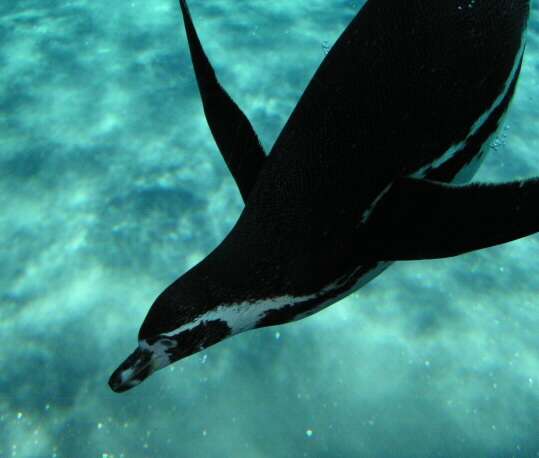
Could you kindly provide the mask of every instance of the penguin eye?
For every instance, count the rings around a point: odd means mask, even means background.
[[[164,347],[168,349],[173,347],[176,346],[176,342],[172,340],[168,339],[163,339],[162,338],[161,343]]]

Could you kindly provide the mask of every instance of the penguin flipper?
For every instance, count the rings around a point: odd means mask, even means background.
[[[206,55],[199,39],[190,14],[186,0],[180,0],[180,4],[193,65],[207,121],[217,145],[228,167],[238,186],[243,199],[245,202],[256,181],[259,172],[265,160],[265,153],[251,124],[245,115],[219,83],[214,70]]]
[[[395,182],[374,206],[365,223],[360,226],[361,238],[367,237],[369,247],[361,247],[361,251],[380,260],[414,260],[450,257],[508,242],[539,231],[539,178],[496,184],[453,185],[414,178],[402,178]]]

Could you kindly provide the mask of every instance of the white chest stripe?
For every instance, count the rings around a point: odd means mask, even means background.
[[[437,159],[430,163],[422,167],[411,175],[413,178],[423,178],[426,172],[430,169],[439,167],[452,158],[459,152],[465,148],[470,138],[476,134],[480,130],[490,117],[495,110],[500,106],[507,94],[518,70],[519,64],[524,52],[525,42],[524,35],[521,40],[521,45],[516,55],[513,67],[507,80],[504,85],[502,90],[491,106],[484,114],[480,116],[472,126],[465,139],[462,141],[452,146]]]
[[[390,189],[393,184],[392,181],[390,184],[385,187],[382,191],[374,200],[371,204],[363,213],[360,220],[360,223],[363,224],[367,221],[371,214],[374,209],[379,202],[387,193]]]
[[[472,136],[476,134],[500,105],[508,93],[512,82],[518,70],[519,63],[523,55],[525,46],[525,37],[523,34],[521,45],[517,54],[510,74],[501,92],[487,111],[476,120],[464,140],[452,146],[438,158],[432,162],[423,166],[409,176],[415,178],[424,178],[426,173],[429,169],[441,167],[458,153],[464,149]],[[460,171],[452,182],[455,183],[466,181],[473,175],[479,166],[485,151],[496,134],[495,131],[487,140],[478,153],[478,160],[473,160]],[[366,223],[376,206],[384,195],[388,192],[392,183],[385,188],[362,214],[360,220],[361,225]],[[501,126],[503,115],[499,123]]]

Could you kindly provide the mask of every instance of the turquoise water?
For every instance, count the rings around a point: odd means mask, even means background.
[[[0,457],[202,457],[539,457],[539,236],[448,260],[398,263],[360,291],[315,316],[293,324],[246,333],[169,367],[122,396],[112,393],[106,383],[111,372],[135,346],[137,331],[152,301],[163,288],[212,249],[230,229],[242,208],[241,198],[213,142],[202,113],[177,4],[171,0],[119,2],[104,1],[3,0],[0,11]],[[361,6],[362,2],[307,0],[190,0],[191,9],[202,40],[222,82],[252,121],[268,150],[326,51]],[[518,90],[498,141],[476,179],[502,181],[539,175],[539,10],[535,4],[530,23],[527,50]]]

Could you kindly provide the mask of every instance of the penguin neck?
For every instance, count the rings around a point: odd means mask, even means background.
[[[249,232],[257,235],[246,237],[241,235],[248,233],[240,229],[240,233],[235,233],[235,228],[215,250],[189,272],[192,281],[200,283],[200,287],[206,289],[211,299],[212,306],[235,303],[251,303],[283,296],[300,297],[315,294],[334,281],[352,272],[357,266],[357,259],[349,253],[345,256],[342,252],[346,251],[348,243],[344,243],[340,246],[327,240],[323,243],[317,240],[303,240],[293,237],[297,241],[293,246],[288,243],[291,237],[284,236],[278,231],[263,231]]]
[[[259,247],[248,246],[238,247],[228,244],[224,242],[185,275],[187,281],[198,288],[202,288],[208,293],[209,307],[215,307],[224,304],[247,302],[252,302],[282,293],[286,286],[282,273],[282,262],[271,253]]]

